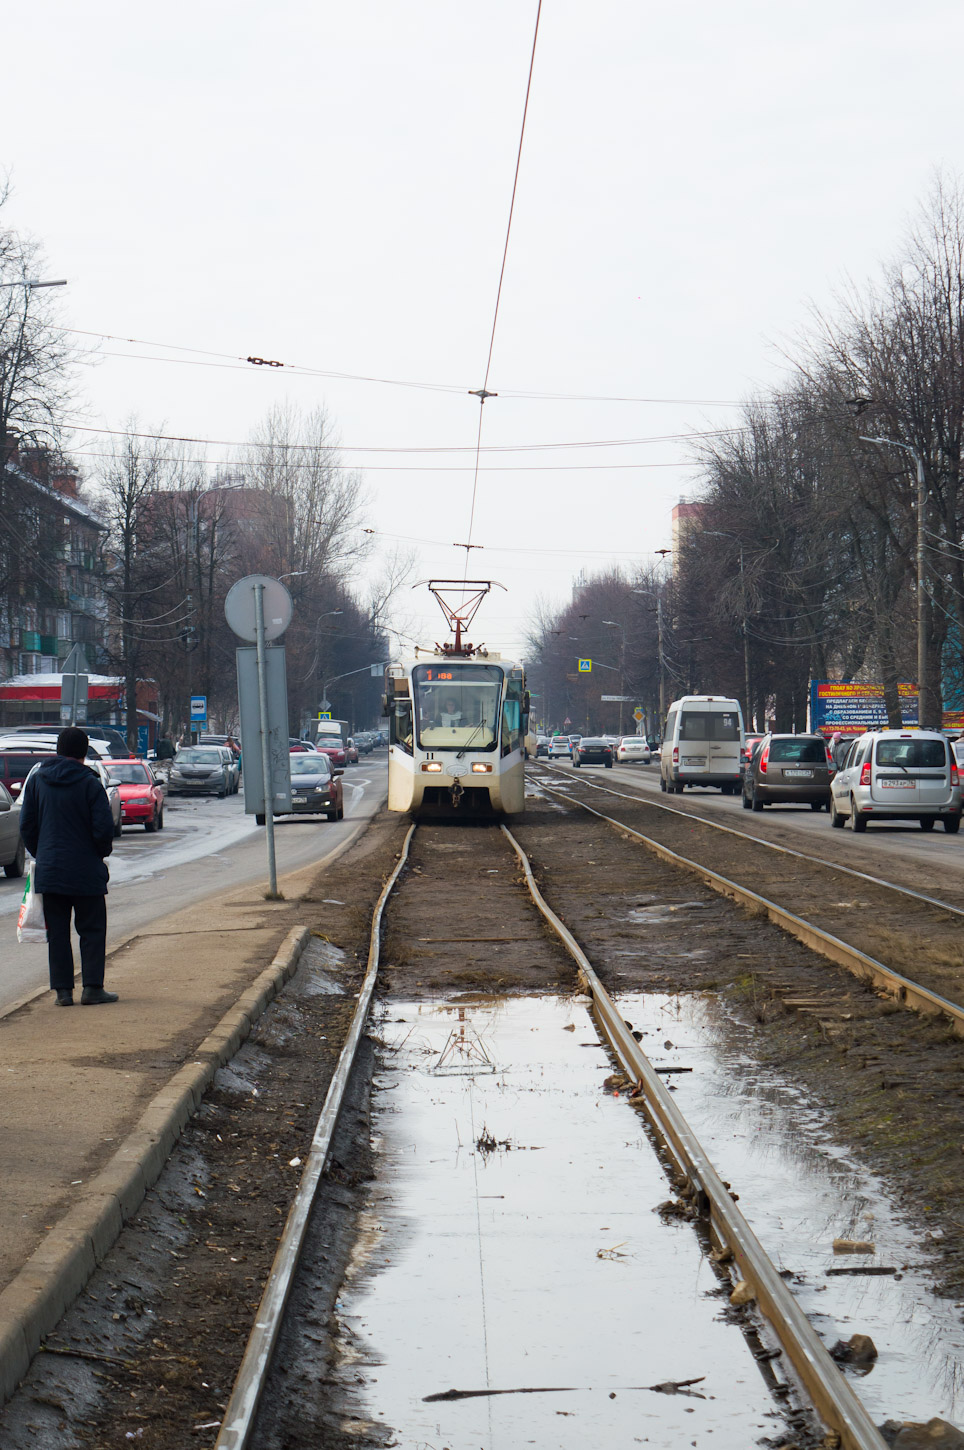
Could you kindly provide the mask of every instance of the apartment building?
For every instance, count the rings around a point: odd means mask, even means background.
[[[84,646],[92,671],[103,667],[107,608],[102,586],[102,543],[107,529],[93,510],[79,497],[77,472],[37,448],[21,448],[9,436],[0,470],[0,679],[37,674],[56,674],[74,642]]]

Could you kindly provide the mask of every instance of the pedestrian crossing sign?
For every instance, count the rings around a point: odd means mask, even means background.
[[[578,671],[581,673],[590,673],[592,668],[592,663],[591,659],[578,659]]]

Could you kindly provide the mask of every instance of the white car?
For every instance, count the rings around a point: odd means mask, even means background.
[[[93,758],[89,753],[87,759],[83,762],[95,775],[101,783],[107,795],[113,821],[113,836],[118,839],[122,834],[122,804],[119,789],[111,779],[107,769],[99,758]],[[24,787],[35,772],[41,768],[39,761],[30,771],[24,783]],[[52,758],[55,752],[51,752]]]
[[[634,735],[633,736],[623,737],[619,740],[616,750],[616,757],[617,763],[642,763],[646,765],[652,764],[652,753],[646,737]]]
[[[549,742],[547,756],[549,760],[564,758],[570,759],[572,754],[572,743],[570,737],[563,735],[552,737]]]
[[[942,733],[923,729],[911,731],[884,730],[867,732],[852,743],[831,783],[830,824],[839,829],[849,824],[855,832],[865,831],[868,821],[917,820],[924,831],[931,830],[939,819],[945,831],[954,835],[960,831],[962,804],[959,770],[954,754]]]

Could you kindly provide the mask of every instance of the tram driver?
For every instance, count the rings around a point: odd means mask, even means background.
[[[457,727],[463,723],[462,712],[458,700],[453,696],[448,696],[442,700],[439,712],[439,718],[438,723],[443,727]]]

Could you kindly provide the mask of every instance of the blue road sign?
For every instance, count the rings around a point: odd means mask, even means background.
[[[591,659],[578,659],[578,672],[587,673],[591,672],[592,667],[592,663]]]

